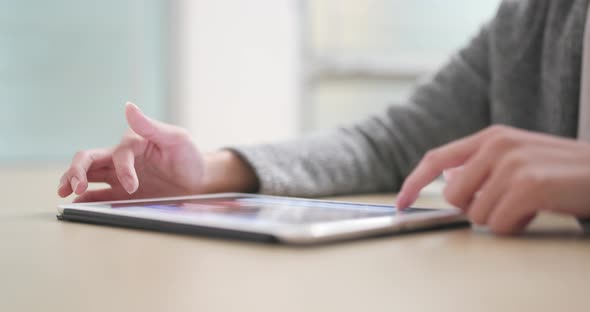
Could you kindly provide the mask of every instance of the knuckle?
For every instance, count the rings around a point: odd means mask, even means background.
[[[525,169],[523,170],[519,170],[515,175],[512,181],[513,187],[518,190],[518,197],[517,201],[521,203],[528,203],[528,206],[537,208],[534,209],[545,209],[548,205],[551,196],[549,191],[550,189],[549,183],[552,182],[546,176],[536,171],[529,169]]]
[[[505,125],[497,124],[489,126],[485,131],[489,134],[492,135],[502,135],[509,131],[510,127],[509,127]]]
[[[123,152],[129,149],[129,145],[125,143],[121,143],[115,147],[112,153],[113,160],[114,160],[121,156]]]
[[[502,134],[500,135],[493,136],[485,143],[484,148],[489,152],[494,152],[505,151],[515,146],[516,142],[512,137],[507,135]]]
[[[513,180],[514,183],[519,186],[524,187],[527,189],[531,188],[536,189],[542,187],[547,183],[547,179],[544,175],[540,174],[536,171],[529,169],[524,169],[517,172],[514,177]]]
[[[529,160],[529,155],[521,150],[516,150],[510,153],[509,153],[502,159],[501,164],[505,166],[510,170],[515,170],[518,168],[524,167],[528,162]]]
[[[133,158],[137,157],[138,153],[141,153],[141,146],[139,141],[134,144],[126,144],[117,146],[113,151],[112,156],[113,163],[117,166],[117,165],[126,164],[129,160],[129,158]]]
[[[65,177],[66,175],[67,179],[72,179],[70,178],[75,176],[78,177],[80,176],[81,169],[78,166],[74,165],[72,165],[66,172]]]
[[[127,136],[123,138],[119,144],[114,147],[113,152],[114,153],[119,153],[123,150],[130,148],[140,143],[146,139],[144,139],[136,135],[134,136]]]
[[[74,156],[74,161],[79,160],[77,161],[87,158],[89,155],[89,151],[85,150],[81,150],[81,151],[76,152]]]
[[[423,162],[429,164],[433,164],[437,163],[440,157],[439,158],[439,153],[437,149],[431,149],[424,154],[423,158]]]

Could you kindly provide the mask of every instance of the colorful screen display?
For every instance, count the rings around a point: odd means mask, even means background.
[[[392,216],[399,213],[393,206],[359,204],[279,198],[265,197],[225,197],[223,198],[212,198],[143,202],[119,204],[112,204],[110,208],[141,212],[157,212],[167,214],[182,215],[188,217],[210,217],[221,216],[225,218],[233,218],[245,220],[268,220],[274,222],[289,224],[320,223],[326,222],[375,217]],[[403,214],[408,214],[426,211],[430,210],[409,208],[403,211]]]

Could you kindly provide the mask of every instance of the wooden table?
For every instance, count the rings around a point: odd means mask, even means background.
[[[388,237],[307,248],[270,245],[159,233],[56,221],[55,207],[59,200],[55,194],[59,173],[58,169],[0,169],[2,192],[5,204],[0,210],[0,311],[359,311],[590,311],[590,242],[580,235],[580,230],[573,218],[541,216],[524,236],[509,238],[492,236],[483,231],[466,228]],[[389,194],[344,198],[364,202],[393,202]],[[421,197],[421,206],[442,205],[440,197],[435,193]]]

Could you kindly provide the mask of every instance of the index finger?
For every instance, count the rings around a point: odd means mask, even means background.
[[[478,133],[467,137],[447,144],[432,150],[428,151],[416,167],[404,182],[398,195],[396,206],[400,209],[404,209],[414,202],[418,196],[420,190],[437,178],[446,169],[457,167],[463,164],[476,152],[480,145],[481,135]]]

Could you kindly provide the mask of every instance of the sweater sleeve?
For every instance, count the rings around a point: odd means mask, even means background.
[[[404,180],[427,150],[472,133],[489,125],[490,121],[489,95],[490,83],[490,31],[493,21],[481,29],[468,45],[457,53],[437,72],[420,83],[404,105],[391,106],[384,112],[353,124],[329,131],[314,134],[298,139],[281,143],[252,146],[231,147],[230,149],[243,158],[255,171],[259,180],[260,192],[266,194],[309,197],[372,192],[397,191]]]

